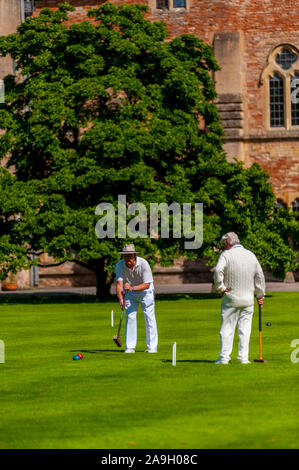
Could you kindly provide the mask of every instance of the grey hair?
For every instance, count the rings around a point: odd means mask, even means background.
[[[229,232],[222,236],[221,241],[222,244],[227,240],[230,245],[232,246],[240,243],[240,241],[238,235],[234,232]]]

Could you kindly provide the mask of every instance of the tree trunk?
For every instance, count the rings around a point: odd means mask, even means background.
[[[106,259],[106,257],[96,261],[96,294],[97,298],[102,300],[110,296],[111,281],[110,278],[109,274],[105,271]]]

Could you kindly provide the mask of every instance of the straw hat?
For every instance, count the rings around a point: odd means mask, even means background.
[[[121,254],[135,254],[139,252],[135,251],[135,247],[134,244],[126,244],[128,245],[124,245],[123,251],[119,252]]]

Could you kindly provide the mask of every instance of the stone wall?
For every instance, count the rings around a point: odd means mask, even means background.
[[[206,260],[194,261],[187,261],[181,258],[174,261],[174,265],[170,267],[164,267],[157,264],[153,271],[154,281],[156,285],[191,283],[212,282],[213,276],[212,268],[206,265]],[[39,268],[39,287],[52,287],[87,286],[96,285],[96,279],[95,274],[83,267],[67,262],[62,265],[57,267]],[[49,256],[45,255],[42,261],[44,264],[55,262]],[[24,285],[20,286],[18,287],[24,287]]]
[[[10,34],[16,32],[17,26],[21,23],[20,0],[0,0],[0,35],[2,36]],[[0,79],[9,74],[12,74],[14,70],[13,65],[11,58],[7,57],[0,57]]]
[[[54,287],[61,286],[65,287],[74,286],[90,286],[96,284],[96,278],[95,274],[88,269],[71,262],[67,262],[57,267],[51,266],[47,267],[39,268],[39,287]],[[41,260],[41,264],[55,264],[55,260],[47,255],[42,255]]]

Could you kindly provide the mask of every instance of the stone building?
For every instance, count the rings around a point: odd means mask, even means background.
[[[165,21],[172,37],[184,33],[192,33],[214,47],[215,56],[221,68],[214,76],[218,98],[217,102],[225,132],[224,145],[228,159],[239,158],[247,167],[256,161],[268,172],[277,198],[277,205],[285,205],[299,211],[299,34],[297,24],[299,17],[299,4],[293,0],[259,0],[145,0],[137,2],[149,5],[148,19]],[[60,0],[0,0],[0,35],[15,31],[17,24],[28,15],[37,14],[44,7],[56,8]],[[166,270],[157,267],[156,278],[162,282],[172,278],[182,282],[211,280],[211,272],[202,265],[178,263],[174,268]],[[84,283],[87,275],[80,271],[74,274],[74,269],[71,264],[62,268],[60,277],[54,273],[47,275],[47,270],[40,269],[39,276],[40,286],[51,283]],[[87,19],[86,14],[88,10],[102,4],[103,0],[68,0],[77,9],[69,14],[71,23]],[[7,59],[0,59],[0,78],[12,70],[13,64]]]

